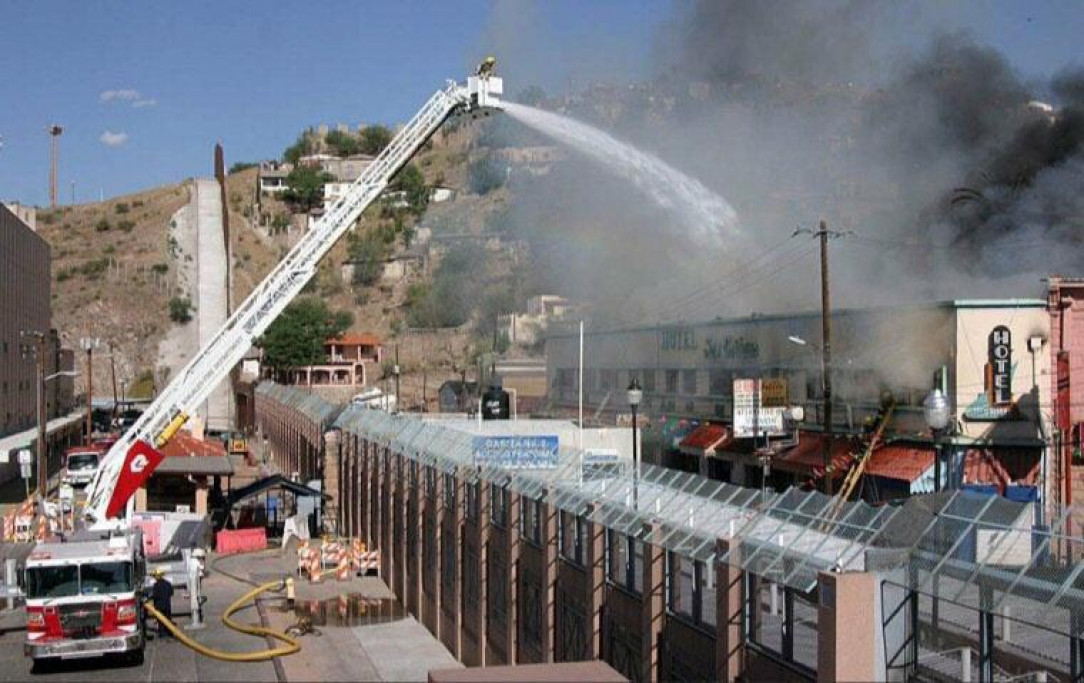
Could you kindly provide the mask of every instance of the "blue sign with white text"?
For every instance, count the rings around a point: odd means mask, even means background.
[[[473,438],[474,463],[479,466],[491,466],[509,469],[555,469],[558,464],[558,447],[559,441],[557,435],[542,435],[538,436],[477,436]]]

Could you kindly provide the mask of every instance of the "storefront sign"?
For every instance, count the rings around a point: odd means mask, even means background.
[[[662,351],[675,351],[694,350],[698,348],[695,337],[695,328],[687,326],[674,326],[660,329],[660,347]]]
[[[763,405],[763,380],[745,379],[735,379],[733,385],[734,408],[733,417],[733,430],[736,438],[750,438],[785,434],[784,427],[784,407],[767,407]]]
[[[714,338],[708,338],[703,353],[706,360],[756,360],[759,356],[759,347],[758,343],[740,336],[736,337],[727,336],[721,340]]]
[[[1011,404],[1012,400],[1011,378],[1012,372],[1012,361],[1011,334],[1007,326],[999,326],[994,328],[989,337],[989,362],[987,372],[987,390],[989,405],[994,406],[1003,406]]]
[[[507,469],[555,469],[558,464],[558,451],[559,441],[557,435],[541,435],[537,436],[482,436],[473,438],[474,464],[480,466],[492,466]]]
[[[774,378],[761,380],[761,403],[763,408],[786,408],[787,404],[787,380],[780,378]]]

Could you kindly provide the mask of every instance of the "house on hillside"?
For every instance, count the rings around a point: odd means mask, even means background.
[[[282,192],[287,189],[286,178],[293,169],[293,165],[288,163],[280,163],[276,161],[265,161],[260,164],[258,176],[258,185],[260,192],[264,192],[273,194]]]
[[[366,386],[370,372],[369,366],[378,366],[383,359],[382,340],[375,335],[367,333],[347,334],[339,338],[326,340],[324,346],[327,360],[323,363],[295,369],[292,373],[291,382],[296,385],[315,386],[332,386],[358,388]]]
[[[527,312],[506,314],[498,317],[498,332],[506,336],[512,345],[529,346],[535,343],[551,323],[563,320],[582,309],[578,306],[573,304],[566,298],[554,295],[539,295],[527,299]]]
[[[318,168],[322,171],[331,175],[337,183],[353,183],[371,164],[376,157],[364,154],[357,154],[346,157],[340,157],[324,153],[300,157],[299,165]]]

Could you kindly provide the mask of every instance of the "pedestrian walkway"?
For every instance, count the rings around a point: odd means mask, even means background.
[[[355,577],[341,583],[331,576],[314,585],[303,579],[296,580],[296,603],[290,608],[282,594],[269,594],[259,601],[269,627],[283,631],[308,618],[318,634],[301,635],[302,653],[279,660],[286,681],[345,680],[368,681],[426,681],[429,670],[462,667],[444,646],[400,606],[384,582],[376,577]],[[275,549],[256,554],[224,557],[212,563],[215,569],[254,583],[262,583],[293,574],[296,567],[296,551],[289,547],[286,552]]]

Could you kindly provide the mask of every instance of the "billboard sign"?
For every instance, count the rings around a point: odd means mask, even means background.
[[[734,408],[733,413],[733,430],[736,438],[748,438],[785,435],[784,423],[785,399],[782,406],[770,407],[764,405],[766,383],[778,381],[786,384],[784,380],[735,379],[733,385]],[[779,388],[776,386],[769,390],[775,392],[773,403],[777,400]],[[785,385],[783,391],[785,397]]]
[[[522,469],[555,469],[558,464],[558,454],[559,440],[557,435],[534,435],[530,436],[477,436],[473,438],[472,445],[475,465],[517,470]]]

